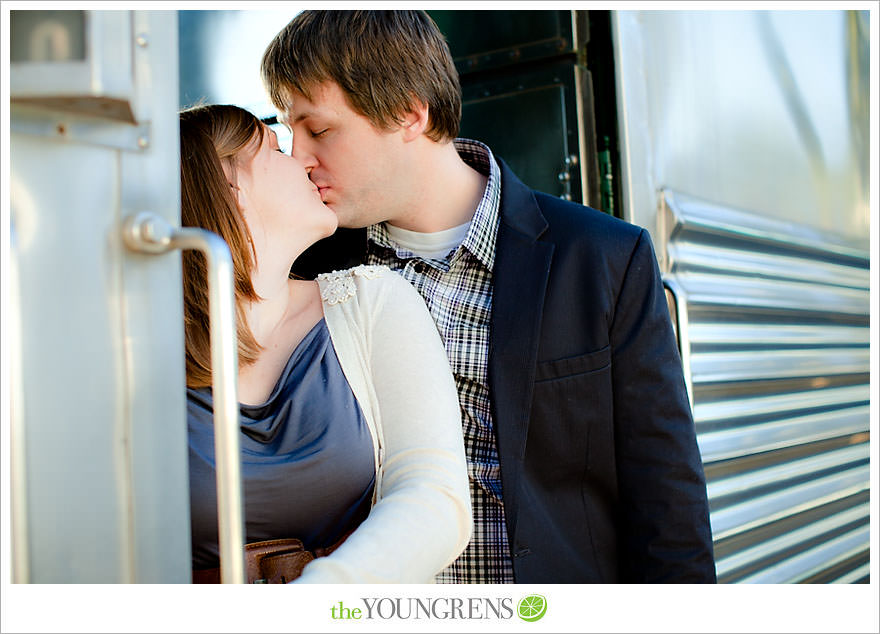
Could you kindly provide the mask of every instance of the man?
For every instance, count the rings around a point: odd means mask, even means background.
[[[327,270],[361,261],[388,265],[409,280],[425,299],[445,343],[459,391],[475,521],[474,536],[465,553],[436,580],[462,583],[715,582],[715,575],[704,478],[679,359],[651,241],[646,231],[591,209],[530,190],[482,143],[457,138],[461,107],[460,87],[447,45],[431,19],[420,11],[307,11],[297,15],[266,48],[261,71],[270,97],[293,134],[293,155],[301,160],[342,227],[358,229],[322,246],[306,263]],[[338,253],[343,239],[349,259],[327,260]]]

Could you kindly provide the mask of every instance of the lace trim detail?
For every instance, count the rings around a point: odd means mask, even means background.
[[[382,265],[360,265],[350,269],[319,274],[316,278],[324,282],[320,297],[327,303],[333,305],[346,301],[356,294],[355,276],[371,279],[378,278],[386,267]]]

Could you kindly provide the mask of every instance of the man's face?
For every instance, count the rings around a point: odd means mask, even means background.
[[[350,108],[343,92],[335,82],[329,81],[313,87],[311,100],[296,92],[283,117],[293,134],[292,153],[309,172],[309,178],[318,186],[323,202],[335,212],[341,227],[357,228],[393,219],[405,205],[406,195],[401,170],[404,165],[403,141],[397,129],[389,131],[376,128],[368,119]]]

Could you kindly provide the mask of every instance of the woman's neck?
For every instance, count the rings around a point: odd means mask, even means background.
[[[264,346],[280,323],[285,321],[296,301],[297,297],[296,288],[290,284],[288,278],[277,279],[271,284],[267,284],[265,280],[259,280],[255,275],[252,281],[255,290],[261,299],[249,303],[244,310],[248,325],[255,338],[259,344]]]
[[[291,256],[268,248],[268,244],[259,244],[262,240],[258,240],[257,256],[251,276],[251,282],[254,290],[260,299],[249,304],[245,309],[248,325],[257,341],[262,345],[269,339],[277,326],[296,313],[308,302],[307,292],[303,287],[290,283],[290,270],[293,263]]]
[[[264,402],[271,392],[294,349],[322,317],[323,309],[317,282],[282,278],[273,285],[254,284],[263,299],[250,303],[244,310],[248,325],[256,340],[262,348],[255,362],[239,368],[239,399],[241,403],[256,404]]]

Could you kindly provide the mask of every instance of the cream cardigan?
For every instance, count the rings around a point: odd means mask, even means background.
[[[366,521],[332,554],[309,563],[296,583],[432,583],[434,575],[452,562],[468,544],[472,528],[471,507],[457,391],[437,329],[420,296],[408,282],[385,266],[360,266],[353,269],[318,276],[326,323],[339,361],[364,414],[373,439],[376,473],[373,507]]]

